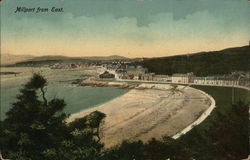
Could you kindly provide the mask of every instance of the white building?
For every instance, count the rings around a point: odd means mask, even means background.
[[[193,73],[189,73],[185,74],[173,74],[172,77],[172,83],[193,83],[194,81],[194,77]]]
[[[152,81],[154,80],[154,78],[155,74],[153,73],[147,73],[145,74],[139,74],[138,76],[138,80]],[[137,78],[137,77],[136,76],[136,78]]]
[[[154,81],[158,81],[167,82],[172,82],[172,77],[171,77],[167,75],[155,75],[154,77]]]
[[[239,81],[238,80],[233,78],[217,77],[195,77],[194,80],[194,84],[210,85],[228,86],[235,86],[239,85]]]

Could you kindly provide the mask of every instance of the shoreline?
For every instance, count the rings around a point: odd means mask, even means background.
[[[216,107],[216,103],[213,97],[206,93],[206,92],[196,89],[198,91],[210,98],[211,103],[210,107],[203,113],[202,114],[199,118],[185,128],[184,129],[173,136],[172,137],[173,139],[177,139],[181,137],[183,135],[187,133],[192,130],[195,126],[197,126],[203,122],[212,112]]]
[[[67,122],[71,122],[75,119],[80,118],[96,110],[100,111],[108,115],[106,116],[102,132],[103,136],[101,141],[104,143],[107,148],[120,144],[123,140],[127,140],[131,141],[136,140],[141,140],[145,142],[152,138],[160,139],[163,136],[174,136],[183,132],[188,127],[193,125],[202,115],[205,112],[210,108],[212,102],[208,96],[203,94],[196,89],[189,87],[164,84],[142,84],[135,87],[125,94],[105,103],[92,108],[75,113],[68,118]]]

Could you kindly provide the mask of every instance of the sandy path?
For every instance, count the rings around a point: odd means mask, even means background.
[[[171,136],[179,132],[193,122],[206,110],[207,110],[211,103],[208,97],[195,89],[188,87],[178,86],[177,90],[182,90],[173,92],[171,85],[165,84],[142,84],[137,89],[133,89],[127,93],[117,98],[99,106],[74,114],[69,118],[69,122],[77,118],[82,117],[91,112],[97,110],[106,114],[105,123],[103,127],[103,133],[102,142],[108,147],[118,144],[124,140],[142,140],[145,142],[153,137],[159,139],[165,135]]]

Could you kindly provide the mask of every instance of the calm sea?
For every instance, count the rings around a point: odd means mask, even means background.
[[[130,90],[128,89],[122,89],[114,87],[89,87],[91,86],[84,87],[80,87],[71,84],[71,80],[78,79],[83,77],[87,75],[92,75],[96,70],[72,69],[67,69],[53,70],[46,68],[1,68],[1,72],[20,72],[20,74],[1,75],[1,104],[1,119],[5,119],[5,114],[10,108],[12,103],[16,101],[16,96],[19,92],[19,90],[26,81],[31,77],[32,73],[38,72],[45,76],[48,81],[46,96],[48,100],[55,97],[64,99],[67,105],[64,112],[71,113],[75,113],[88,108],[102,104],[124,94]]]

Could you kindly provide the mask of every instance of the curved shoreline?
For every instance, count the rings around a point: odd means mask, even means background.
[[[184,129],[173,136],[172,137],[173,139],[177,139],[188,132],[194,127],[202,123],[211,113],[215,108],[216,107],[216,103],[213,97],[203,91],[196,89],[198,91],[210,98],[211,104],[209,108],[195,121],[188,126]]]
[[[107,116],[105,120],[103,131],[104,136],[102,140],[106,147],[110,147],[118,144],[122,142],[122,140],[142,140],[146,142],[153,137],[160,139],[163,135],[178,137],[192,129],[193,124],[198,125],[208,116],[204,117],[204,112],[206,115],[213,102],[207,94],[197,89],[190,87],[180,86],[176,87],[176,91],[172,91],[173,85],[165,84],[141,84],[141,85],[121,96],[104,104],[73,114],[69,117],[68,122],[72,121],[77,118],[85,116],[93,111],[98,110],[106,114]],[[201,119],[201,117],[205,118]]]

